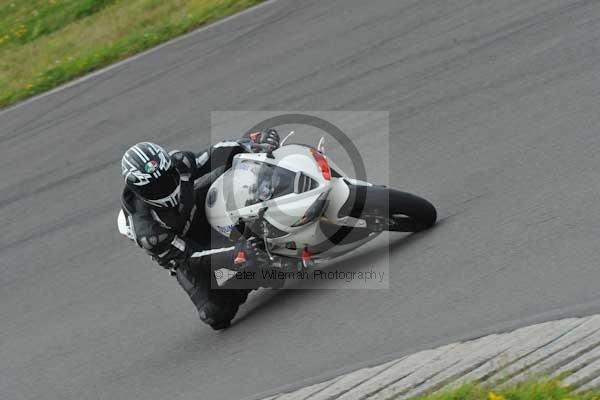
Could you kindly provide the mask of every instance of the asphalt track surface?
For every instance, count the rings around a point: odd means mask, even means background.
[[[1,197],[0,282],[0,397],[7,399],[235,399],[313,381],[364,365],[434,345],[548,319],[600,311],[600,205],[598,194],[600,183],[600,4],[596,1],[455,0],[421,1],[307,1],[277,0],[69,87],[0,114]],[[384,175],[378,154],[389,154],[389,183],[429,198],[440,210],[441,223],[429,232],[391,242],[391,271],[390,290],[291,290],[254,293],[230,330],[217,334],[199,322],[192,305],[173,280],[115,232],[115,217],[121,186],[118,162],[123,151],[135,141],[152,139],[171,147],[205,147],[208,143],[212,110],[389,110],[391,144],[373,140],[368,119],[351,121],[347,132],[366,152],[365,161],[371,176]],[[356,271],[380,264],[377,251],[362,251],[349,262]]]

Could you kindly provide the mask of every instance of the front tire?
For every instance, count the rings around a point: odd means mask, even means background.
[[[412,194],[390,189],[390,199],[388,215],[388,230],[400,232],[415,232],[427,229],[431,227],[435,224],[437,217],[437,212],[434,206],[428,201],[422,198]]]
[[[344,214],[365,220],[368,228],[373,231],[416,232],[429,228],[435,224],[437,217],[436,209],[429,201],[412,194],[381,186],[363,186],[351,185],[349,199],[340,211],[340,215]]]

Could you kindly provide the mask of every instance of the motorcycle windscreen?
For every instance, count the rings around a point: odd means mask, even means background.
[[[224,175],[223,180],[224,188],[223,192],[225,197],[227,211],[232,211],[267,201],[271,199],[289,194],[294,193],[295,172],[288,170],[274,165],[247,159],[236,159],[231,169]]]

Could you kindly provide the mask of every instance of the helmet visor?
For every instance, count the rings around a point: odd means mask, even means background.
[[[175,207],[179,204],[180,194],[180,185],[178,185],[173,192],[164,198],[152,200],[147,199],[143,200],[148,203],[157,207],[164,207],[162,208],[171,207]]]
[[[138,194],[145,200],[154,201],[166,198],[173,195],[178,188],[180,183],[180,177],[178,172],[173,166],[166,171],[162,171],[157,170],[152,173],[153,178],[148,184],[136,187]]]

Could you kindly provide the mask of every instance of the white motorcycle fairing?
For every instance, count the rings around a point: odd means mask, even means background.
[[[223,235],[228,236],[240,218],[245,221],[255,219],[261,210],[266,209],[263,216],[268,225],[267,243],[272,254],[301,259],[304,249],[309,249],[315,259],[329,258],[349,251],[374,238],[378,233],[373,232],[360,240],[348,244],[330,242],[330,234],[323,229],[325,224],[338,230],[344,226],[361,227],[366,228],[364,221],[351,217],[339,218],[338,213],[348,198],[350,190],[341,171],[315,149],[301,145],[293,144],[281,147],[270,154],[265,153],[253,154],[240,154],[235,157],[233,167],[216,180],[209,190],[205,206],[207,218],[212,227]],[[269,196],[268,190],[262,191],[260,186],[268,186],[275,180],[287,178],[292,182],[287,182],[293,190],[281,191],[282,195]],[[320,201],[325,204],[315,219],[303,224],[299,223],[311,207]],[[279,172],[270,174],[266,182],[260,178],[260,172],[272,169]],[[327,163],[328,173],[322,172],[323,162]],[[358,185],[371,185],[365,182],[354,181]]]

